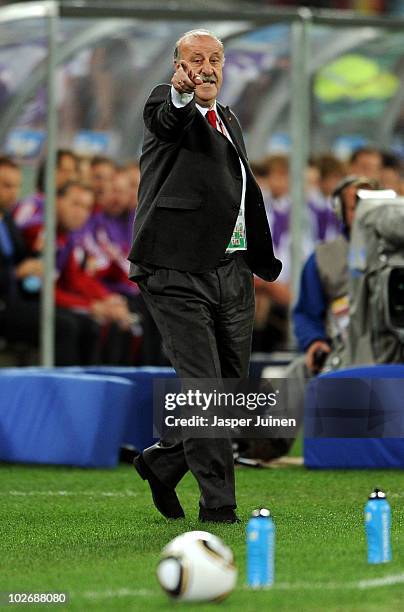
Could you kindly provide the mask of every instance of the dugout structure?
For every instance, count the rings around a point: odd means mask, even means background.
[[[342,155],[365,143],[404,153],[404,53],[402,43],[404,19],[367,17],[339,11],[281,10],[236,2],[195,1],[157,2],[119,1],[46,1],[2,6],[0,12],[0,149],[22,158],[28,183],[42,156],[46,154],[46,234],[41,343],[41,363],[47,366],[53,365],[54,306],[53,302],[55,163],[55,152],[58,146],[73,147],[82,151],[110,153],[123,161],[138,156],[141,147],[143,103],[154,84],[171,79],[173,46],[180,34],[195,27],[211,29],[224,41],[226,50],[225,78],[221,100],[232,106],[243,124],[250,159],[257,159],[267,152],[288,152],[291,159],[291,193],[293,202],[291,228],[292,288],[297,289],[302,259],[304,172],[309,152],[333,150]]]

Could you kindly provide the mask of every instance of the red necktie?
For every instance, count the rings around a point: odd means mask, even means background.
[[[214,110],[209,110],[206,114],[209,124],[215,129],[217,129],[217,121],[216,114]]]

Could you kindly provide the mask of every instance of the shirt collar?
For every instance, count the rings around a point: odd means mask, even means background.
[[[211,108],[203,107],[196,103],[195,104],[197,108],[201,113],[204,116],[204,118],[209,110],[214,110],[216,114],[216,115],[218,118],[217,107],[216,99],[212,107]]]

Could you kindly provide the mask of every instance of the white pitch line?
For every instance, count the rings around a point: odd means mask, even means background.
[[[273,587],[269,587],[266,591],[275,590],[328,590],[367,589],[383,587],[398,584],[404,584],[404,574],[385,576],[381,578],[342,583],[330,582],[320,583],[308,583],[304,582],[294,583],[275,583]],[[147,589],[139,589],[121,588],[114,590],[110,589],[103,591],[87,591],[80,593],[70,593],[71,597],[78,596],[87,599],[94,600],[119,598],[126,597],[152,597],[157,596],[160,592],[157,587],[155,590]],[[249,590],[247,586],[243,586],[241,590]]]
[[[138,495],[136,492],[128,490],[120,491],[71,491],[61,490],[57,491],[47,490],[26,491],[18,490],[11,490],[7,492],[0,492],[0,496],[6,497],[10,496],[19,497],[42,496],[49,497],[65,497],[72,496],[95,497],[119,497],[117,498],[135,497]]]
[[[396,575],[390,575],[379,578],[371,579],[364,579],[353,582],[339,583],[335,582],[315,583],[308,583],[304,582],[294,583],[275,583],[274,588],[282,590],[318,590],[322,589],[327,590],[356,589],[365,589],[376,588],[398,584],[404,584],[404,574],[400,574]]]
[[[396,584],[400,584],[404,583],[404,573],[399,575],[392,575],[379,578],[371,579],[365,579],[358,582],[358,588],[363,589],[379,587],[388,586]]]
[[[150,597],[155,596],[160,593],[158,590],[138,589],[121,588],[114,590],[109,589],[104,591],[86,591],[82,593],[77,594],[86,599],[94,600],[99,599],[112,599],[126,597]],[[74,593],[70,593],[71,597],[75,595]]]
[[[299,582],[293,583],[286,582],[282,583],[276,583],[271,587],[267,587],[267,590],[274,588],[278,590],[336,590],[357,588],[357,583],[335,583],[331,582],[327,583],[313,583]],[[247,585],[244,589],[248,589]]]

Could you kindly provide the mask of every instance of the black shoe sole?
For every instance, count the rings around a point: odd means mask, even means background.
[[[215,519],[211,518],[207,519],[199,517],[199,521],[202,523],[211,523],[232,524],[237,524],[241,522],[239,518],[238,517],[234,519],[218,519],[220,518]]]
[[[154,504],[156,508],[165,518],[173,520],[184,518],[185,514],[182,508],[174,489],[169,488],[159,481],[158,479],[146,464],[141,454],[133,460],[134,467],[142,479],[148,482],[151,491]],[[171,498],[172,500],[167,503],[167,498]]]
[[[212,514],[206,514],[199,512],[199,521],[203,523],[219,523],[232,524],[236,524],[241,522],[237,515],[231,516],[219,515],[215,516]]]
[[[147,473],[146,475],[145,465],[146,465],[143,458],[141,454],[136,456],[133,460],[133,465],[135,469],[143,480],[148,480]]]

